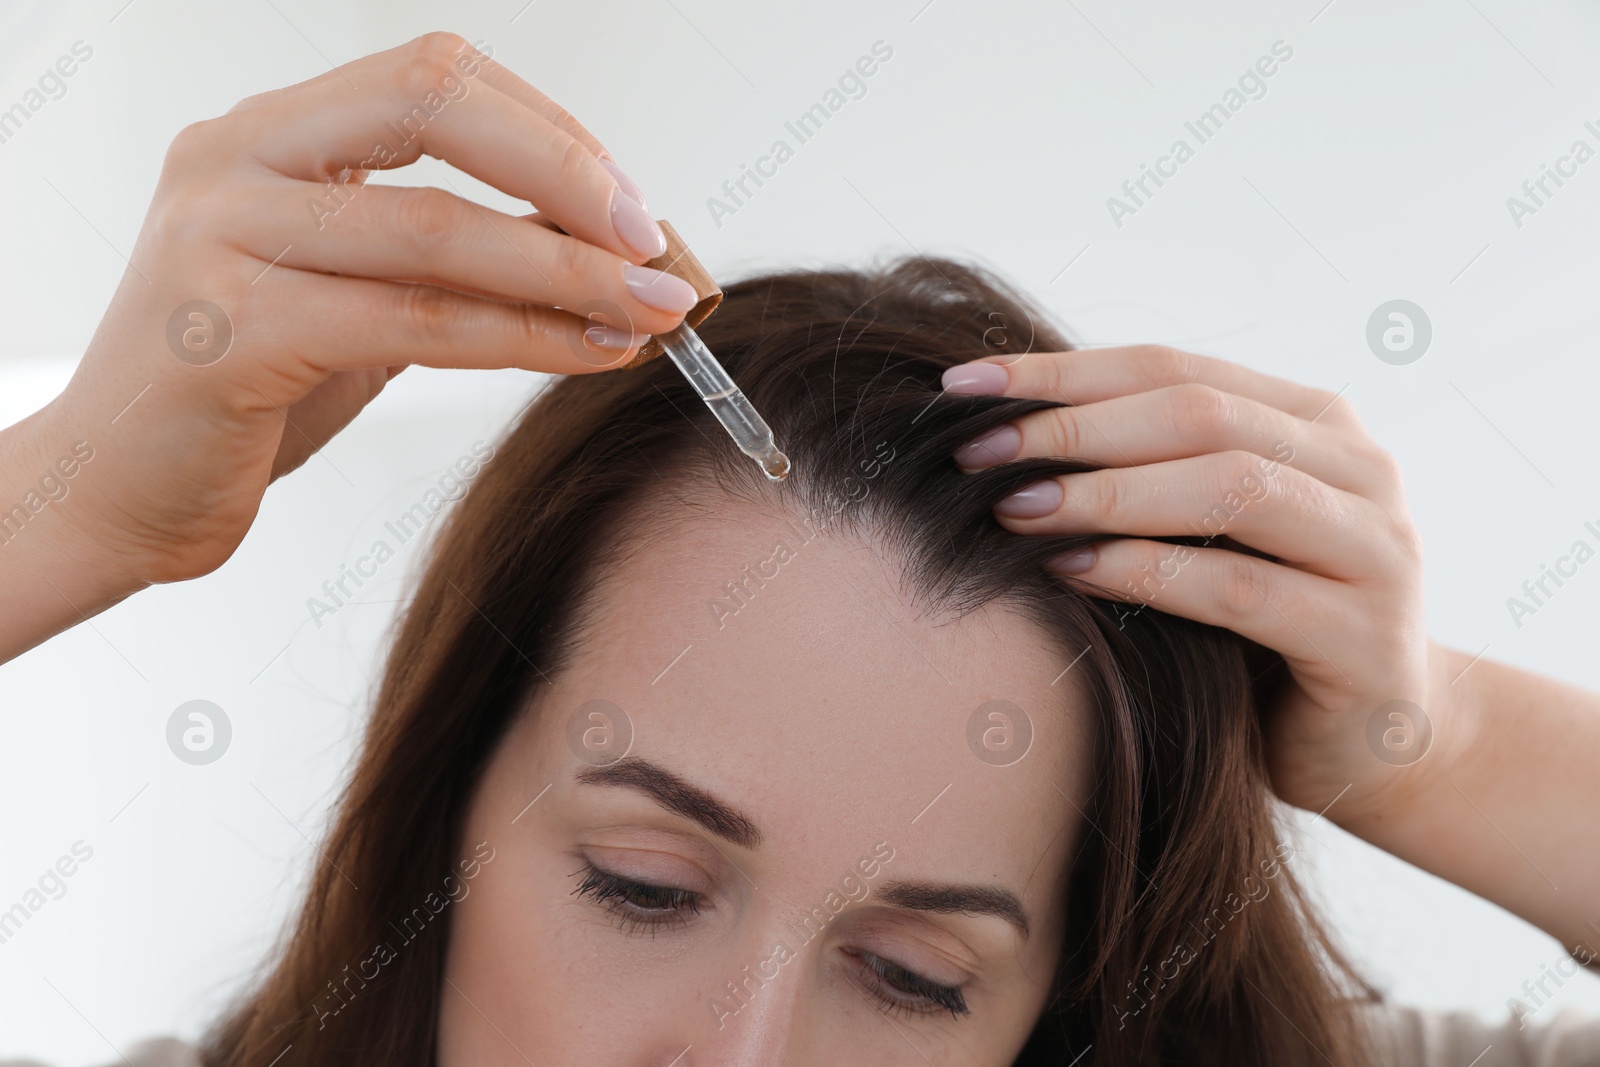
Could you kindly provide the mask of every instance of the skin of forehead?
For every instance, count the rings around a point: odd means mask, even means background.
[[[633,754],[647,757],[708,788],[752,817],[771,841],[811,849],[843,868],[876,840],[936,857],[954,849],[966,870],[937,872],[982,881],[1004,876],[1019,893],[1056,837],[1076,838],[1062,813],[1086,802],[1089,729],[1082,690],[1064,668],[1069,660],[1034,622],[996,602],[959,617],[913,602],[898,562],[880,542],[837,523],[819,534],[768,504],[726,497],[713,507],[661,508],[604,571],[587,635],[569,668],[554,679],[552,707],[605,698],[626,709],[634,725]],[[969,721],[980,704],[1008,700],[1025,711],[1035,735],[1025,757],[1007,768],[982,762],[969,744]]]

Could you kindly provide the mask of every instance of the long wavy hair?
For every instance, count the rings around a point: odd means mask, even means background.
[[[1067,929],[1054,991],[1017,1064],[1215,1064],[1287,1067],[1368,1062],[1356,1001],[1372,997],[1306,904],[1266,773],[1258,712],[1284,678],[1282,658],[1229,631],[1103,599],[1042,567],[1049,557],[1092,541],[1088,536],[1027,537],[1004,530],[990,512],[999,497],[1042,476],[1094,469],[1070,457],[1022,460],[967,474],[950,453],[981,432],[1055,402],[942,393],[940,372],[975,357],[1069,349],[1038,310],[983,269],[949,260],[917,258],[866,270],[793,271],[736,283],[699,332],[775,430],[795,467],[780,491],[804,515],[845,495],[880,441],[895,449],[839,529],[869,532],[897,550],[911,585],[930,600],[961,611],[996,601],[1028,613],[1074,658],[1092,696],[1099,776],[1084,814],[1090,828],[1071,869]],[[433,1064],[449,921],[431,924],[369,980],[351,970],[450,873],[465,849],[460,830],[476,782],[533,685],[567,661],[585,600],[651,486],[711,483],[728,492],[771,493],[757,467],[735,449],[668,359],[636,368],[560,379],[535,399],[442,527],[395,634],[370,723],[300,912],[255,986],[209,1035],[202,1053],[208,1067],[331,1067],[356,1062],[415,1067]]]

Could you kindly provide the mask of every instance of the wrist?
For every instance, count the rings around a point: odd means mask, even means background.
[[[1492,665],[1458,650],[1429,641],[1429,693],[1434,732],[1433,749],[1423,761],[1432,760],[1430,779],[1443,789],[1451,789],[1451,782],[1474,777],[1473,767],[1485,747],[1482,743],[1490,724],[1486,715],[1496,705],[1482,696]]]
[[[1486,666],[1467,654],[1429,640],[1426,693],[1418,703],[1422,718],[1410,728],[1425,732],[1427,747],[1407,765],[1381,768],[1381,779],[1367,790],[1363,802],[1335,807],[1328,815],[1345,830],[1371,843],[1385,848],[1432,822],[1441,810],[1453,810],[1457,781],[1471,780],[1486,729],[1485,710],[1490,704],[1480,697]]]
[[[93,527],[82,513],[92,498],[79,490],[98,452],[83,435],[73,433],[53,403],[0,433],[0,585],[6,609],[0,622],[0,661],[12,657],[125,598],[143,584],[127,577],[132,571],[116,565],[88,531]]]

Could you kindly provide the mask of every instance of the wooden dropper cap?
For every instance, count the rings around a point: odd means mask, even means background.
[[[667,221],[661,220],[659,225],[667,243],[667,248],[662,254],[646,262],[645,266],[673,275],[689,283],[694,289],[699,299],[684,317],[684,324],[691,328],[696,327],[710,315],[722,300],[723,292],[695,257],[683,239]],[[624,365],[624,369],[636,367],[663,354],[665,348],[652,336],[642,346],[634,358]]]

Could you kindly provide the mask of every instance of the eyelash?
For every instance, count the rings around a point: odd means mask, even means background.
[[[575,895],[588,896],[611,912],[624,932],[649,931],[652,935],[660,929],[680,926],[688,923],[688,913],[698,914],[701,902],[700,895],[691,891],[651,885],[623,878],[586,863],[582,871],[586,875],[575,891]]]
[[[586,862],[580,872],[585,876],[573,894],[589,897],[612,913],[625,933],[648,931],[652,936],[659,930],[688,924],[690,914],[698,914],[702,897],[692,891],[652,885],[617,876]],[[929,1015],[948,1010],[953,1018],[971,1013],[959,988],[937,983],[869,952],[851,953],[869,977],[872,988],[867,992],[890,1012]],[[916,997],[918,1004],[902,999],[894,993]]]
[[[953,1019],[971,1013],[959,988],[934,982],[899,965],[867,952],[852,953],[861,965],[870,975],[874,986],[871,995],[885,1005],[890,1012],[929,1015],[948,1010]],[[909,1002],[894,995],[890,990],[916,997],[920,1003]]]

